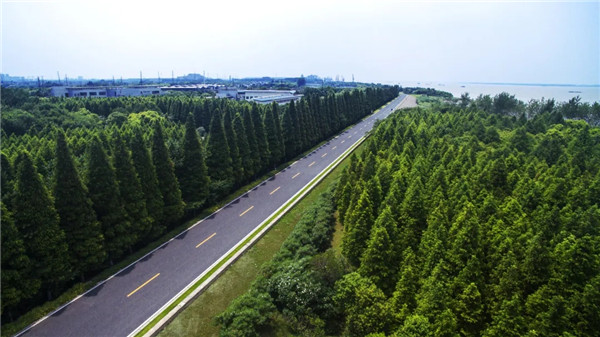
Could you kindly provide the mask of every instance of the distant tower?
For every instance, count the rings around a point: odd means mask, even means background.
[[[172,84],[174,84],[175,83],[174,78],[174,72],[172,69]]]
[[[59,73],[59,71],[57,71],[58,84],[61,85],[61,81]]]
[[[38,75],[37,80],[38,84],[38,88],[42,88],[41,87],[40,77]]]
[[[140,83],[138,84],[142,85],[143,81],[142,76],[142,71],[140,71]]]
[[[113,86],[115,85],[115,81],[114,74],[112,78]]]
[[[69,85],[68,82],[68,77],[66,73],[65,76],[65,85],[68,86]]]
[[[352,82],[354,83],[355,82],[354,75],[353,73],[352,75]]]

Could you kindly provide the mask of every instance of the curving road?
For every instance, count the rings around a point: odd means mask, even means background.
[[[275,175],[256,186],[248,192],[111,277],[19,334],[23,336],[127,336],[146,321],[152,315],[220,258],[306,185],[330,164],[370,130],[376,119],[383,119],[396,109],[416,105],[413,96],[400,95],[381,110],[358,123]]]

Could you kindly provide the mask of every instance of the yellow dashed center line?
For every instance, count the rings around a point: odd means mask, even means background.
[[[322,158],[326,156],[328,154],[326,153],[321,156]]]
[[[129,297],[135,293],[160,275],[160,273],[158,273],[144,283],[137,288],[133,291],[126,296]]]
[[[276,191],[280,189],[280,187],[278,187],[275,189],[271,192],[270,191],[270,195],[274,194]]]
[[[299,174],[300,176],[300,172],[299,172],[293,176],[292,179],[296,178]]]
[[[197,248],[199,247],[206,242],[216,235],[216,233],[214,233],[207,238],[198,244],[196,247]]]
[[[250,207],[239,215],[240,217],[247,213],[249,211],[255,207],[253,206]]]
[[[312,162],[312,163],[307,166],[310,167],[315,164],[315,161]]]

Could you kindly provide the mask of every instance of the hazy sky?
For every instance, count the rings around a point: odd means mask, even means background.
[[[450,2],[321,0],[269,1],[262,0],[130,1],[2,1],[2,72],[17,76],[43,76],[48,79],[55,79],[57,74],[101,78],[138,77],[140,69],[146,77],[170,77],[172,69],[176,76],[203,71],[210,77],[291,76],[314,74],[333,77],[339,75],[350,81],[353,73],[357,81],[375,82],[428,81],[462,81],[544,83],[600,84],[600,7],[598,1],[578,2],[472,1]]]

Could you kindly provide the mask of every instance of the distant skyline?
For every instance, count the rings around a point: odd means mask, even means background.
[[[387,83],[409,81],[529,83],[600,85],[600,2],[441,1],[423,2],[395,1],[264,1],[190,2],[177,0],[165,1],[6,1],[2,0],[2,72],[14,76],[41,76],[52,81],[59,70],[61,76],[92,78],[136,78],[141,70],[146,78],[179,76],[206,72],[207,77],[234,78],[270,76],[286,77],[315,74],[324,77],[342,76],[348,81],[373,82]]]

